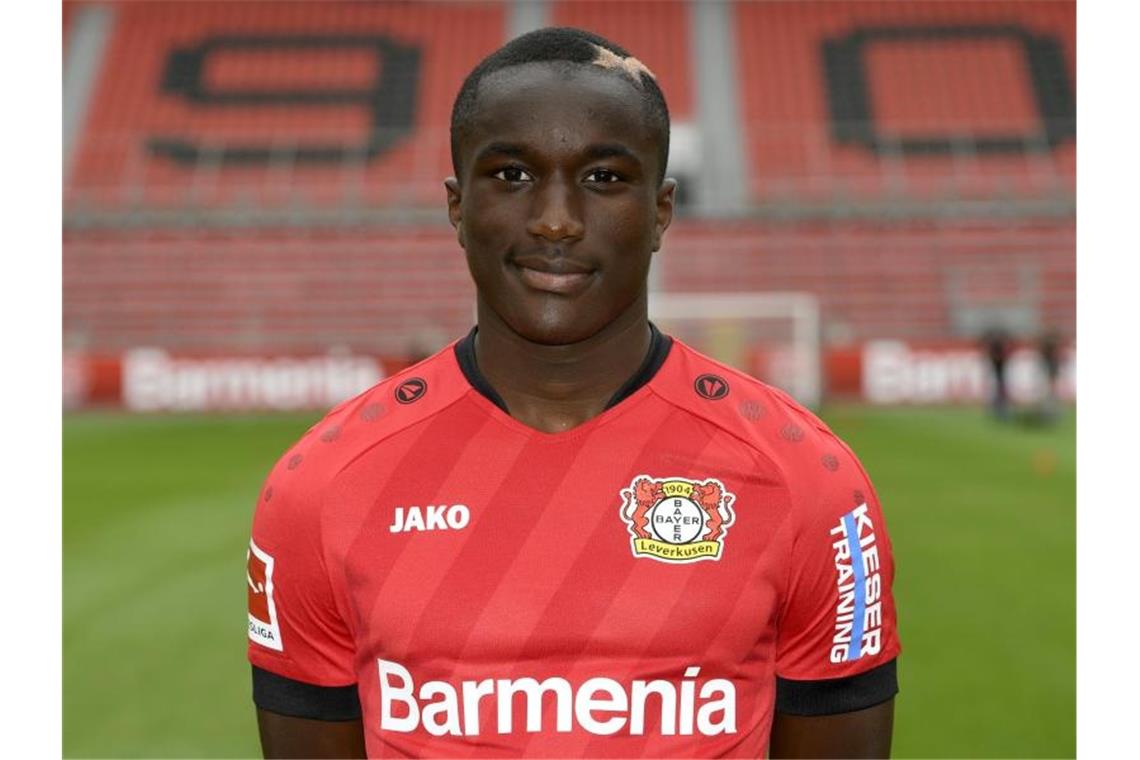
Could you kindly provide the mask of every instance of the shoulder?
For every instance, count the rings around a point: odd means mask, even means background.
[[[842,469],[851,469],[854,456],[849,447],[816,415],[785,392],[707,356],[674,338],[673,354],[663,368],[659,382],[652,383],[654,391],[671,403],[736,438],[772,464],[781,474],[789,490],[807,498],[823,484],[828,476]]]
[[[470,390],[458,367],[452,343],[438,353],[390,377],[334,407],[281,455],[267,479],[261,499],[266,502],[283,497],[296,507],[309,509],[319,501],[319,496],[343,469],[372,448],[442,413]]]

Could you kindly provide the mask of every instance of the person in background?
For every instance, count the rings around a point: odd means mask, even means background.
[[[1010,341],[1008,333],[1002,328],[996,327],[987,331],[983,337],[983,347],[991,369],[993,382],[990,409],[995,419],[1002,421],[1007,421],[1011,415],[1007,373],[1007,367],[1010,350]]]
[[[1042,402],[1041,413],[1043,421],[1052,422],[1057,419],[1059,412],[1059,407],[1057,395],[1057,387],[1060,370],[1060,335],[1054,330],[1044,332],[1039,344],[1039,353],[1045,375],[1045,390]]]

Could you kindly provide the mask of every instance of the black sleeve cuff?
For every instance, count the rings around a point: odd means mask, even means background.
[[[892,660],[863,673],[844,678],[804,681],[786,679],[777,677],[776,694],[776,711],[786,714],[808,716],[828,715],[849,712],[868,708],[886,701],[898,693],[897,672],[897,659]]]
[[[329,721],[343,721],[359,719],[361,715],[361,708],[356,684],[338,687],[328,687],[315,685],[287,678],[257,667],[252,666],[253,701],[258,708],[286,716]]]

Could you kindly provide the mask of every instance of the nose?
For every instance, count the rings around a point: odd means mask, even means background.
[[[580,203],[572,186],[560,177],[552,177],[539,184],[534,194],[530,217],[527,224],[527,233],[551,241],[582,238],[584,231],[584,225],[581,212]]]

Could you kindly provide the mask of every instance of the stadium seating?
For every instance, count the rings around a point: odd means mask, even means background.
[[[472,291],[462,254],[449,231],[432,228],[400,232],[319,232],[255,231],[87,233],[65,237],[64,318],[71,341],[109,351],[147,344],[192,352],[311,352],[334,346],[400,356],[423,333],[455,338],[472,324]],[[954,335],[954,307],[1023,302],[1038,313],[1039,323],[1072,333],[1075,318],[1072,226],[1046,222],[1021,226],[898,224],[781,226],[692,222],[674,226],[659,257],[661,289],[674,292],[785,290],[815,292],[821,299],[825,334],[831,341],[887,337],[932,340]],[[1024,290],[1022,273],[1032,273],[1032,289]]]
[[[450,173],[447,131],[452,100],[464,74],[508,35],[510,3],[486,2],[348,3],[110,2],[114,19],[64,189],[64,333],[68,347],[98,354],[147,344],[192,353],[307,353],[335,346],[382,354],[404,354],[415,341],[456,336],[472,322],[472,288],[452,232],[443,225],[441,179]],[[1064,2],[858,2],[738,2],[731,5],[748,198],[736,221],[684,218],[671,229],[660,257],[656,285],[671,292],[806,290],[820,296],[826,341],[833,345],[879,337],[937,340],[969,334],[969,313],[1009,305],[1025,310],[1034,325],[1074,334],[1075,121],[1071,112],[1075,55],[1075,6]],[[679,2],[558,2],[548,5],[549,23],[589,27],[632,49],[658,76],[676,122],[696,122],[700,65],[692,44],[694,4]],[[74,33],[81,3],[64,3],[64,37]],[[346,209],[367,212],[347,220],[319,215]]]
[[[572,26],[592,30],[632,51],[653,71],[668,102],[673,121],[686,121],[693,117],[693,78],[688,7],[686,3],[663,0],[635,2],[581,2],[574,0],[562,0],[552,6],[551,23],[560,26]]]
[[[457,84],[480,56],[502,42],[506,33],[506,3],[124,3],[115,4],[116,22],[66,198],[74,208],[202,207],[431,206],[437,202],[439,178],[448,172],[448,114]],[[753,201],[815,200],[852,203],[874,197],[940,198],[1045,197],[1072,193],[1075,162],[1075,12],[1072,4],[1053,2],[859,2],[842,3],[740,2],[734,6],[741,123]],[[551,5],[550,22],[592,28],[634,49],[658,74],[678,123],[693,118],[695,69],[689,4],[678,2],[581,3],[564,0]]]
[[[753,198],[758,202],[813,198],[850,202],[870,196],[950,198],[1037,197],[1073,193],[1075,171],[1075,4],[1059,2],[927,2],[761,3],[736,3],[740,93]]]
[[[116,21],[66,197],[69,206],[89,209],[236,205],[242,207],[354,204],[435,204],[441,178],[450,173],[446,134],[451,105],[459,82],[480,58],[503,41],[505,19],[503,3],[123,3],[116,4]]]

